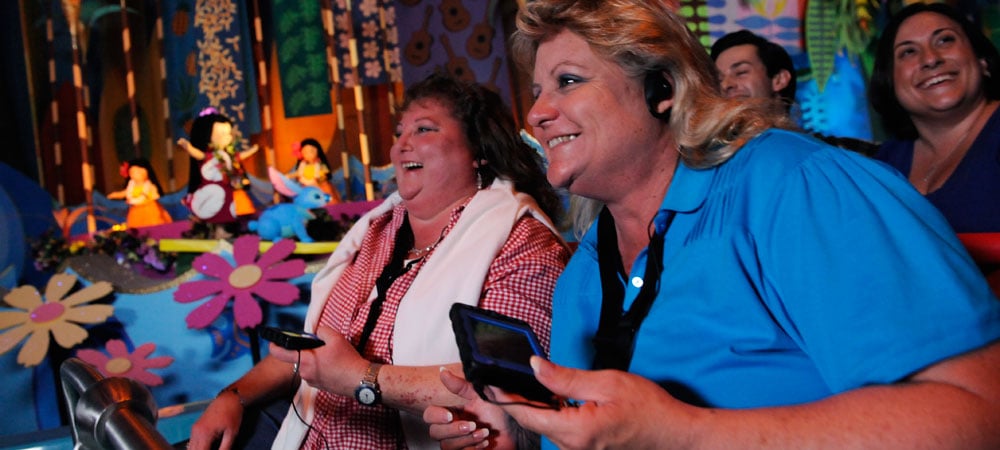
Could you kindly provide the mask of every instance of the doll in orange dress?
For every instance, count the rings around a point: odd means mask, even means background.
[[[129,206],[126,221],[127,227],[132,228],[158,225],[172,222],[172,218],[158,201],[162,193],[162,189],[148,160],[144,158],[135,158],[122,165],[122,172],[127,178],[127,184],[124,190],[112,192],[107,195],[107,199],[124,199]]]
[[[297,161],[288,176],[304,186],[316,186],[329,195],[331,199],[330,203],[337,203],[341,201],[339,194],[330,181],[331,173],[327,159],[320,143],[316,139],[308,138],[298,143],[293,144],[293,153]]]

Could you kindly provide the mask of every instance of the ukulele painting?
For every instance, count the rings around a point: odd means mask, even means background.
[[[455,55],[450,43],[450,41],[447,34],[442,34],[440,38],[442,43],[444,46],[448,56],[448,60],[446,64],[446,70],[456,78],[464,81],[475,82],[475,76],[470,67],[466,58]]]
[[[428,30],[430,18],[433,13],[433,7],[428,5],[426,9],[425,15],[422,27],[414,32],[411,37],[404,50],[404,56],[408,62],[414,66],[421,66],[429,61],[431,54],[431,46],[434,40]]]
[[[454,32],[459,31],[465,28],[469,25],[471,19],[469,13],[460,0],[443,0],[440,5],[439,8],[443,16],[442,23],[447,30]]]
[[[494,29],[490,24],[490,7],[485,8],[483,20],[475,25],[472,32],[466,42],[466,49],[469,56],[475,59],[485,59],[492,53],[492,42],[494,35]]]
[[[484,85],[486,88],[498,93],[500,93],[500,90],[496,83],[502,63],[502,58],[498,57],[494,59],[494,61],[490,77],[488,81]]]

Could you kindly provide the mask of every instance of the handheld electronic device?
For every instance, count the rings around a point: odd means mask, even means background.
[[[274,327],[262,327],[260,330],[260,336],[264,339],[274,343],[283,348],[291,350],[301,350],[317,348],[325,344],[325,342],[318,338],[315,334],[281,329]]]
[[[534,332],[526,322],[491,311],[455,302],[451,307],[450,316],[455,334],[466,379],[471,382],[480,396],[485,400],[489,400],[485,395],[483,389],[486,385],[492,385],[523,396],[527,399],[554,405],[559,404],[553,393],[537,381],[529,364],[529,360],[532,355],[545,356]]]

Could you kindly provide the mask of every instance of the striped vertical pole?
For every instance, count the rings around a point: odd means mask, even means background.
[[[168,191],[172,192],[176,191],[176,176],[174,166],[174,143],[172,137],[172,129],[170,117],[169,94],[167,79],[167,70],[165,60],[165,38],[163,20],[162,1],[155,1],[156,15],[156,36],[160,53],[159,63],[162,103],[162,113],[164,121],[164,135],[165,139],[164,144],[168,175],[167,179],[168,187]]]
[[[374,200],[374,187],[371,175],[371,156],[368,137],[365,126],[364,112],[365,108],[363,87],[360,81],[359,60],[357,40],[353,32],[353,21],[351,5],[352,0],[346,0],[346,32],[348,36],[350,57],[350,67],[353,79],[354,100],[358,114],[358,121],[360,148],[364,179],[366,200]]]
[[[262,20],[258,0],[251,0],[254,30],[253,56],[257,70],[257,85],[261,108],[262,124],[262,130],[261,143],[265,150],[266,164],[270,167],[275,167],[276,161],[272,136],[272,119],[267,67],[266,54],[264,50]]]
[[[73,79],[75,94],[77,131],[81,154],[81,166],[83,185],[86,202],[87,226],[88,233],[96,233],[96,220],[93,201],[94,171],[89,155],[89,130],[86,118],[85,102],[81,62],[81,50],[79,44],[79,0],[62,0],[63,9],[69,25],[72,45],[73,73]]]
[[[351,185],[350,181],[349,152],[346,138],[342,97],[339,92],[342,86],[340,78],[340,66],[336,51],[335,28],[331,0],[322,0],[321,7],[327,53],[327,61],[329,72],[329,76],[336,114],[338,139],[341,146],[340,150],[342,174],[344,181],[345,189],[344,198],[348,200],[352,199]]]
[[[128,14],[125,0],[120,0],[120,10],[122,30],[122,37],[123,55],[125,67],[125,75],[127,98],[130,110],[130,119],[134,158],[142,157],[140,142],[140,132],[137,107],[135,97],[135,81],[134,70],[131,55],[131,34],[128,19]]]
[[[396,97],[397,93],[402,91],[401,71],[401,67],[397,67],[397,70],[393,70],[392,57],[389,44],[398,45],[398,32],[396,29],[390,34],[388,29],[386,5],[384,0],[379,0],[378,5],[380,28],[379,32],[383,42],[383,63],[388,76],[389,83],[388,96],[389,110],[391,115],[395,116],[397,107]]]
[[[51,9],[51,2],[44,2],[46,9],[46,39],[48,47],[48,72],[51,98],[50,109],[53,133],[52,133],[54,168],[54,181],[56,185],[56,197],[60,205],[65,205],[66,200],[65,193],[62,151],[60,125],[60,113],[58,99],[57,73],[56,67],[54,45],[53,13]]]

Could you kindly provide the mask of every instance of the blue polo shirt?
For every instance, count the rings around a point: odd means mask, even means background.
[[[809,402],[872,383],[892,383],[942,359],[974,349],[1000,338],[1000,304],[941,214],[890,167],[797,133],[771,130],[753,139],[723,165],[705,171],[679,166],[654,223],[662,230],[670,215],[674,215],[666,232],[660,291],[637,334],[630,371],[656,381],[678,398],[695,405],[730,408],[749,408]],[[602,291],[596,255],[596,224],[587,233],[558,282],[554,296],[551,355],[555,363],[590,369],[594,355],[591,342],[599,323]],[[644,270],[646,254],[643,250],[625,282],[625,309],[635,299]]]

